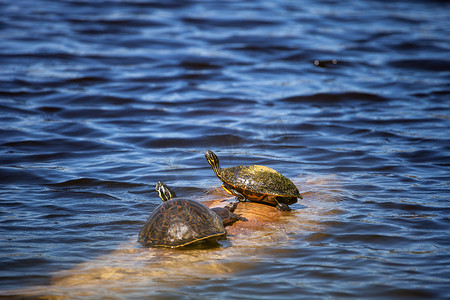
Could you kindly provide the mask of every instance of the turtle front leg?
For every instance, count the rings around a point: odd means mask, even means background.
[[[240,193],[236,191],[235,190],[233,194],[236,196],[236,202],[245,202],[246,200],[243,194]]]
[[[244,202],[245,200],[245,199],[244,195],[229,187],[223,184],[222,187],[226,192],[230,194],[235,196],[239,202]]]

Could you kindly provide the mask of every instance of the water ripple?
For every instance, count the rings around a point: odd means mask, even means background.
[[[0,297],[22,298],[44,296],[84,298],[120,297],[125,298],[243,298],[292,299],[297,297],[320,298],[449,298],[448,286],[449,166],[450,157],[449,60],[449,4],[442,1],[307,1],[300,4],[292,1],[145,1],[25,0],[0,3],[0,112]],[[136,242],[136,235],[152,210],[161,203],[153,186],[159,179],[167,182],[182,196],[205,202],[228,199],[203,155],[207,148],[216,151],[223,167],[246,164],[262,164],[274,168],[293,180],[303,195],[290,214],[262,212],[263,221],[228,227],[229,237],[218,248],[182,251],[141,248]],[[242,209],[247,217],[258,212]]]

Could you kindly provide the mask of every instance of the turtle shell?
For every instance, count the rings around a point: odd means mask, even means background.
[[[242,194],[247,199],[250,201],[258,202],[276,206],[277,202],[289,205],[293,204],[297,202],[297,198],[302,198],[297,188],[293,182],[275,170],[265,166],[259,165],[252,165],[250,166],[239,166],[222,169],[221,174],[221,178],[224,183],[226,190],[231,188]]]
[[[146,246],[155,247],[178,247],[185,246],[198,241],[224,236],[226,232],[223,226],[221,218],[206,206],[198,202],[187,199],[177,198],[165,202],[156,208],[149,217],[139,234],[138,242]]]

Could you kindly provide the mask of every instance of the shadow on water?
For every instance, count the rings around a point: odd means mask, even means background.
[[[253,203],[241,203],[235,212],[245,217],[247,221],[238,221],[227,228],[228,238],[220,242],[219,247],[205,248],[176,249],[156,248],[143,248],[134,239],[120,245],[115,251],[78,265],[71,269],[55,273],[49,286],[37,286],[19,290],[9,291],[9,296],[33,297],[38,296],[51,299],[63,299],[78,298],[91,299],[113,295],[117,298],[121,295],[128,298],[134,295],[145,296],[179,295],[179,289],[188,286],[204,286],[208,290],[208,281],[234,278],[239,278],[249,271],[264,271],[263,266],[267,260],[277,260],[278,255],[295,248],[296,238],[315,232],[319,232],[325,228],[324,221],[328,215],[336,215],[342,213],[338,208],[338,202],[343,194],[338,178],[308,178],[300,177],[294,182],[299,186],[304,198],[300,204],[294,204],[292,212],[281,212],[272,207]],[[210,189],[196,200],[203,201],[211,207],[231,199],[219,189]]]

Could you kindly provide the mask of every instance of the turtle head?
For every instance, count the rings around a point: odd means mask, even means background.
[[[158,181],[155,188],[158,193],[159,196],[163,202],[176,198],[176,196],[175,192],[164,183],[160,181]]]
[[[219,159],[214,152],[208,150],[205,152],[205,156],[208,162],[212,168],[217,177],[221,178],[221,170],[220,166]]]

